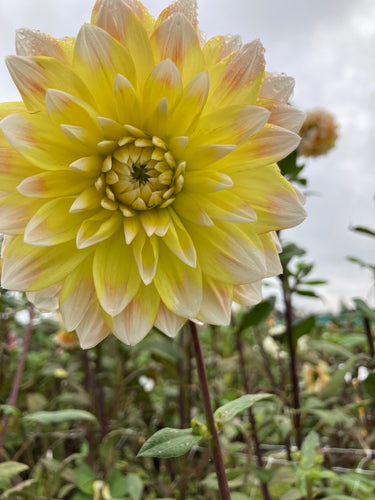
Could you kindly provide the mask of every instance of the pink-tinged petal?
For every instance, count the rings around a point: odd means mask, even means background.
[[[41,312],[53,312],[57,310],[59,306],[59,297],[62,287],[62,283],[58,283],[46,288],[39,291],[31,292],[27,292],[26,295],[29,301],[33,303]]]
[[[74,198],[72,197],[65,197],[49,201],[42,206],[32,217],[25,228],[24,241],[31,245],[46,246],[50,246],[64,243],[75,238],[79,227],[88,215],[84,214],[73,214],[68,212]]]
[[[82,320],[95,296],[95,290],[92,273],[92,267],[93,257],[91,256],[85,260],[65,278],[60,296],[60,302],[59,306],[65,327],[69,331],[75,330],[78,325]]]
[[[67,92],[74,93],[74,96],[92,105],[93,103],[93,98],[83,82],[67,65],[58,60],[51,57],[38,56],[34,57],[13,56],[9,56],[5,59],[11,76],[19,91],[28,110],[32,112],[43,110],[45,106],[45,93],[48,88],[58,89]]]
[[[173,338],[177,335],[182,327],[186,321],[186,318],[177,315],[171,311],[161,302],[160,304],[158,313],[155,320],[155,327],[157,328],[168,336]]]
[[[246,106],[237,105],[223,108],[212,113],[203,116],[200,120],[194,135],[193,142],[208,143],[220,143],[239,144],[260,131],[263,128],[270,116],[270,112],[263,107],[250,105]]]
[[[0,198],[0,232],[7,234],[20,234],[24,232],[25,227],[32,216],[39,208],[43,202],[42,200],[37,200],[29,199],[17,193],[13,193]]]
[[[48,198],[66,196],[77,194],[91,185],[90,180],[77,173],[66,170],[65,171],[45,172],[25,178],[17,187],[18,191],[25,196],[40,198]]]
[[[90,253],[92,249],[85,249],[78,252],[74,241],[72,241],[48,248],[29,245],[23,241],[23,236],[15,236],[8,239],[5,246],[4,253],[4,258],[2,268],[2,286],[8,289],[22,291],[34,291],[46,288],[61,281],[77,267]]]
[[[101,2],[95,17],[95,24],[104,30],[124,45],[137,63],[137,76],[140,83],[144,82],[154,67],[154,60],[148,34],[143,24],[137,14],[126,1],[117,0],[107,1]]]
[[[268,99],[262,98],[257,100],[257,103],[261,106],[268,109],[271,113],[271,114],[268,120],[269,123],[282,127],[298,134],[304,122],[306,116],[305,112],[294,107],[288,104],[281,103],[277,101],[275,101]]]
[[[263,249],[265,257],[266,267],[266,273],[265,277],[276,276],[282,273],[282,267],[280,261],[278,248],[272,233],[267,233],[259,235],[261,241],[263,245]]]
[[[211,219],[233,222],[253,222],[257,220],[257,215],[252,207],[245,198],[239,196],[231,190],[215,193],[207,193],[206,195],[196,194],[193,196],[199,205]]]
[[[292,187],[280,173],[277,165],[272,165],[259,169],[250,169],[246,172],[236,174],[235,178],[236,180],[235,185],[232,189],[239,197],[245,199],[254,209],[257,215],[257,222],[254,222],[254,229],[259,233],[279,230],[294,226],[302,222],[306,218],[306,213],[302,206],[303,200],[297,193],[296,189]]]
[[[27,160],[34,165],[44,170],[60,170],[65,168],[80,156],[85,156],[83,148],[82,155],[78,148],[71,143],[63,133],[58,126],[51,122],[47,114],[42,112],[33,114],[20,113],[13,114],[3,119],[0,123],[0,128],[13,148]]]
[[[224,173],[213,169],[207,169],[203,170],[193,170],[186,172],[185,176],[184,187],[188,192],[191,192],[203,194],[220,191],[232,187],[233,183],[232,179]]]
[[[71,206],[69,212],[74,213],[90,210],[100,209],[101,205],[102,197],[96,189],[95,187],[89,187],[80,193],[74,201]]]
[[[203,49],[203,54],[204,54],[207,66],[208,67],[220,61],[232,53],[237,52],[241,49],[242,45],[242,41],[240,35],[228,35],[224,36],[216,36],[210,39],[204,44]]]
[[[187,164],[187,170],[196,170],[203,169],[209,167],[209,165],[225,158],[236,150],[237,146],[232,144],[206,144],[199,146],[192,146],[191,148],[189,143],[184,154],[185,160]]]
[[[195,317],[200,308],[202,300],[202,272],[199,264],[194,268],[187,266],[167,248],[164,244],[160,249],[159,256],[159,265],[154,279],[154,283],[163,303],[165,304],[167,308],[176,314],[190,318]]]
[[[212,226],[215,224],[212,220],[207,214],[199,205],[196,201],[193,195],[180,192],[176,198],[173,204],[173,209],[175,210],[179,217],[197,224],[204,226]]]
[[[186,17],[181,12],[176,12],[166,19],[161,25],[157,27],[152,36],[151,43],[154,53],[155,61],[159,61],[170,58],[176,65],[180,72],[184,84],[186,84],[197,74],[204,70],[204,60],[197,33],[192,25]]]
[[[126,308],[119,315],[114,318],[113,325],[113,334],[128,345],[135,345],[143,339],[151,329],[153,325],[159,308],[160,298],[153,285],[146,286],[142,284],[138,293]]]
[[[197,260],[197,256],[194,244],[189,234],[186,230],[180,219],[172,208],[170,211],[171,218],[171,222],[168,230],[164,236],[163,241],[172,252],[183,262],[189,266],[196,267]]]
[[[161,99],[166,98],[168,103],[168,108],[172,108],[181,97],[182,93],[182,83],[179,71],[171,59],[167,59],[157,64],[148,78],[145,84],[143,94],[143,113],[149,113]]]
[[[17,56],[46,56],[58,59],[64,63],[71,62],[74,43],[74,38],[56,39],[51,36],[38,31],[25,28],[16,30],[16,39],[15,43]]]
[[[92,13],[91,23],[96,25],[99,19],[108,26],[114,25],[118,26],[118,30],[123,29],[122,26],[123,21],[122,17],[124,14],[124,6],[130,8],[137,16],[149,35],[151,33],[154,25],[154,20],[144,5],[138,0],[97,0]],[[115,35],[110,32],[113,37]]]
[[[114,83],[114,92],[116,112],[116,116],[119,122],[123,124],[131,123],[137,126],[141,126],[140,115],[141,117],[141,109],[137,93],[129,80],[121,74],[117,74]]]
[[[295,133],[278,126],[267,124],[262,130],[248,141],[238,146],[236,150],[229,156],[216,163],[216,167],[230,176],[233,179],[235,186],[238,182],[238,174],[242,178],[249,174],[247,173],[254,168],[264,167],[279,161],[295,150],[300,142],[301,138]]]
[[[270,73],[266,72],[264,80],[258,96],[263,97],[270,99],[273,99],[282,102],[287,102],[291,96],[293,92],[295,82],[293,78],[286,75],[274,73]]]
[[[112,212],[106,210],[102,210],[95,215],[83,221],[78,231],[76,240],[78,249],[83,249],[105,240],[113,235],[117,231],[121,224],[122,220],[122,216],[118,211]]]
[[[147,236],[144,231],[140,231],[133,241],[132,246],[134,256],[141,278],[145,285],[149,285],[152,281],[155,275],[158,263],[159,249],[159,243],[157,237],[154,235],[150,237]]]
[[[32,175],[39,174],[41,170],[26,162],[24,158],[20,155],[11,147],[0,147],[0,166],[1,186],[1,190],[8,192],[14,192],[15,188],[22,182],[25,177]],[[4,137],[4,143],[6,140]]]
[[[78,336],[81,348],[84,349],[88,349],[95,346],[108,336],[110,330],[103,316],[103,312],[98,304],[97,300],[93,300],[83,317],[81,321],[77,326],[75,330]]]
[[[64,91],[53,89],[48,89],[45,98],[47,111],[51,119],[58,124],[66,124],[78,126],[89,129],[93,129],[97,135],[97,143],[104,139],[99,134],[99,127],[97,121],[98,114],[96,110],[81,100]]]
[[[98,245],[94,255],[93,270],[93,274],[95,286],[99,302],[102,308],[112,317],[118,315],[126,307],[136,294],[139,288],[141,281],[132,252],[131,247],[126,245],[123,233],[119,232],[112,237]]]
[[[224,283],[219,282],[206,276],[203,280],[203,295],[201,308],[197,316],[197,320],[214,325],[229,325],[231,317],[232,295],[232,286]]]
[[[73,67],[77,74],[85,81],[89,82],[89,86],[97,104],[97,108],[102,116],[112,117],[116,116],[113,94],[114,83],[116,75],[119,73],[123,74],[134,86],[136,82],[136,70],[132,59],[125,47],[103,30],[93,25],[84,24],[77,37],[73,61]]]
[[[222,282],[230,284],[243,284],[261,279],[266,276],[266,261],[263,249],[263,244],[259,236],[252,232],[252,226],[256,223],[244,224],[222,223],[218,222],[214,227],[204,228],[197,225],[193,226],[189,223],[187,228],[194,241],[201,266],[205,274],[216,280],[219,275]]]
[[[182,135],[187,133],[194,129],[199,118],[206,103],[209,91],[209,77],[207,71],[199,73],[188,83],[188,85],[184,88],[182,96],[178,104],[172,111],[168,131],[175,136]]]
[[[158,18],[156,22],[156,26],[158,26],[163,22],[176,13],[180,13],[184,15],[189,21],[196,31],[198,28],[198,16],[197,12],[198,8],[197,1],[195,0],[176,0],[162,11]]]
[[[240,304],[244,306],[251,307],[258,303],[262,300],[262,281],[257,281],[249,284],[237,285],[233,287],[233,300]]]
[[[209,109],[215,110],[219,107],[240,104],[255,104],[257,98],[264,78],[264,48],[258,39],[245,45],[236,53],[235,53],[226,60],[219,63],[210,70],[211,92],[207,105]]]

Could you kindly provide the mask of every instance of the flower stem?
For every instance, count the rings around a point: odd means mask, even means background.
[[[29,348],[31,337],[33,325],[34,311],[34,306],[30,303],[29,310],[29,322],[26,328],[23,341],[23,347],[22,352],[19,359],[17,368],[11,391],[8,403],[11,406],[15,407],[18,398],[19,390],[21,382],[26,360],[27,355]],[[2,427],[3,429],[0,435],[0,447],[2,447],[4,438],[8,425],[9,416],[7,414],[3,421]]]
[[[207,374],[204,359],[203,353],[196,324],[189,320],[189,324],[193,342],[198,374],[200,383],[206,419],[209,430],[211,434],[211,443],[212,451],[218,482],[221,500],[231,500],[230,492],[221,450],[219,438],[216,427],[211,402],[209,390]]]

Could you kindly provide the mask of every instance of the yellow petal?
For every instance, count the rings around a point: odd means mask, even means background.
[[[86,174],[91,177],[97,178],[100,174],[102,170],[103,160],[101,156],[92,155],[87,157],[82,157],[77,160],[73,162],[69,165],[70,169],[74,171],[79,173]]]
[[[93,105],[93,99],[87,88],[77,75],[66,65],[60,61],[51,57],[38,56],[34,57],[12,56],[8,56],[6,59],[7,66],[13,80],[17,87],[28,110],[32,112],[45,109],[45,93],[48,88],[52,88],[71,93],[76,97],[81,99],[89,104]]]
[[[43,202],[42,200],[37,200],[29,199],[17,193],[13,193],[0,199],[0,232],[7,234],[19,234],[23,233],[25,227],[32,216],[39,208]]]
[[[80,156],[85,156],[84,152],[84,148],[80,152],[67,138],[62,132],[58,126],[51,122],[47,114],[41,112],[34,114],[19,113],[10,115],[0,122],[0,127],[10,144],[25,158],[34,165],[44,170],[60,170],[65,168]]]
[[[262,281],[257,281],[252,283],[248,284],[237,285],[233,287],[233,300],[242,305],[249,307],[251,307],[258,303],[262,300]]]
[[[102,1],[97,7],[94,24],[101,28],[118,40],[124,45],[137,63],[136,69],[138,80],[142,85],[154,67],[154,61],[148,34],[143,24],[135,11],[124,1],[115,0],[115,2]]]
[[[134,216],[136,217],[130,217],[124,218],[123,224],[124,226],[124,230],[125,240],[128,246],[132,242],[139,232],[141,228],[141,224],[138,217]]]
[[[215,163],[224,158],[225,158],[236,150],[237,146],[230,144],[206,144],[199,146],[193,147],[195,146],[190,147],[190,143],[189,143],[184,154],[184,157],[187,163],[187,170],[194,170],[207,168],[211,163]]]
[[[161,302],[159,308],[155,321],[155,326],[169,337],[175,337],[179,332],[182,327],[186,321],[186,318],[177,315],[171,311]]]
[[[180,192],[173,203],[173,207],[179,217],[203,226],[213,226],[214,224],[212,220],[208,215],[199,205],[191,194],[187,194],[184,192]]]
[[[79,227],[86,217],[86,214],[73,214],[68,212],[74,198],[72,197],[65,197],[49,201],[42,206],[33,216],[28,223],[25,229],[24,240],[27,244],[42,246],[48,246],[55,245],[66,242],[75,238]]]
[[[103,312],[100,307],[97,300],[93,300],[80,322],[75,329],[79,339],[80,345],[83,349],[88,349],[94,347],[106,337],[110,333],[110,329],[107,324],[103,316]]]
[[[1,186],[1,190],[9,192],[14,192],[15,188],[22,182],[25,177],[40,173],[42,171],[29,163],[11,147],[0,147],[0,166]],[[5,137],[3,141],[6,141]]]
[[[15,236],[8,239],[5,246],[2,270],[2,286],[8,289],[23,291],[34,291],[46,288],[56,283],[60,282],[80,264],[90,253],[91,249],[77,251],[75,242],[71,241],[48,248],[29,245],[23,241],[23,236]]]
[[[160,61],[170,58],[176,65],[180,72],[184,84],[186,84],[198,73],[204,70],[204,59],[200,45],[198,36],[192,25],[182,13],[176,12],[166,19],[161,25],[157,27],[152,36],[151,43],[154,53],[155,61]]]
[[[117,74],[121,72],[134,86],[136,81],[136,74],[133,61],[126,49],[119,42],[114,39],[103,30],[93,25],[84,24],[77,37],[73,61],[73,67],[75,71],[84,81],[88,82],[90,90],[95,99],[100,115],[115,118],[115,109],[113,95],[114,81]]]
[[[90,180],[77,173],[69,171],[42,172],[43,173],[28,177],[21,182],[17,188],[18,191],[25,196],[40,198],[49,198],[61,196],[68,196],[73,194],[77,194],[91,184]]]
[[[227,190],[229,191],[214,193],[206,193],[206,195],[194,194],[194,198],[198,204],[211,219],[218,220],[236,222],[253,222],[257,220],[257,216],[256,213],[245,197],[238,196],[233,190]]]
[[[73,38],[56,39],[49,35],[40,32],[40,31],[24,28],[16,30],[16,40],[15,44],[16,48],[16,52],[18,56],[48,56],[60,60],[65,63],[71,62],[74,42]]]
[[[148,238],[144,231],[140,231],[135,238],[132,244],[133,251],[135,260],[137,264],[139,273],[144,284],[147,285],[151,283],[155,275],[158,263],[159,247],[158,238],[154,235]]]
[[[96,25],[98,18],[102,19],[102,22],[106,22],[109,27],[112,23],[118,26],[118,31],[123,22],[122,18],[124,14],[123,7],[124,5],[131,8],[133,12],[137,15],[148,34],[150,34],[154,25],[154,20],[144,5],[138,0],[97,0],[92,13],[91,22]],[[104,17],[107,21],[103,21]],[[112,36],[114,36],[111,32]]]
[[[82,249],[90,246],[105,240],[114,234],[118,229],[121,224],[122,218],[121,214],[118,212],[111,212],[106,210],[102,210],[95,215],[83,221],[77,233],[77,248]]]
[[[241,37],[238,35],[228,35],[224,36],[217,36],[213,37],[206,42],[203,47],[203,53],[205,57],[206,63],[208,67],[212,66],[234,52],[237,52],[241,49],[242,45]]]
[[[78,325],[82,320],[94,298],[95,290],[92,273],[92,265],[93,259],[91,255],[83,261],[80,265],[64,279],[60,297],[60,310],[66,329],[69,331],[75,330]]]
[[[143,339],[151,329],[154,323],[159,307],[160,299],[153,285],[146,286],[142,284],[138,293],[126,308],[119,315],[114,318],[113,327],[113,333],[122,341],[130,345],[135,345]]]
[[[167,59],[157,64],[148,78],[145,84],[143,94],[143,113],[149,113],[161,99],[166,98],[168,103],[168,107],[173,107],[180,98],[182,94],[182,83],[179,71],[171,59]]]
[[[202,170],[193,170],[185,172],[184,189],[190,192],[205,194],[222,190],[227,189],[233,186],[233,181],[229,176],[222,172],[212,169],[206,169]]]
[[[138,290],[141,282],[134,259],[131,248],[125,242],[124,236],[120,231],[112,237],[98,245],[94,255],[93,270],[94,281],[98,299],[102,308],[111,316],[116,316],[125,308],[134,297]]]
[[[98,192],[95,187],[89,187],[80,193],[78,197],[74,201],[71,206],[69,211],[72,213],[76,213],[78,212],[96,209],[100,209],[101,207],[102,196]]]
[[[174,254],[183,262],[192,267],[196,267],[197,258],[196,251],[192,240],[189,234],[186,230],[180,219],[172,208],[170,211],[171,218],[171,222],[168,230],[164,236],[163,241]]]
[[[116,116],[120,123],[124,124],[131,123],[135,126],[141,126],[141,110],[137,94],[133,86],[129,80],[121,74],[117,74],[114,81],[114,94],[115,100]]]
[[[231,317],[232,295],[232,286],[206,277],[203,281],[203,294],[201,308],[197,316],[197,320],[214,325],[229,325]]]
[[[164,245],[160,245],[159,260],[159,265],[154,280],[155,287],[160,295],[161,299],[168,309],[178,315],[190,318],[194,318],[200,309],[202,298],[202,273],[199,264],[194,268],[187,266]]]

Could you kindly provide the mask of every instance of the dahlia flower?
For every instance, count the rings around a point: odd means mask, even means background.
[[[304,114],[286,104],[294,86],[291,77],[265,73],[264,50],[259,40],[242,45],[238,37],[218,36],[205,42],[197,26],[196,1],[178,0],[154,19],[138,0],[97,0],[90,24],[83,25],[76,38],[56,39],[42,33],[25,29],[18,31],[16,42],[17,55],[6,59],[9,70],[24,102],[1,104],[0,168],[1,172],[0,231],[7,235],[3,250],[2,287],[29,292],[30,301],[43,308],[59,306],[66,330],[77,332],[82,348],[92,347],[112,332],[125,343],[136,344],[154,327],[173,337],[188,318],[215,324],[228,324],[233,300],[249,306],[260,300],[260,279],[281,273],[278,255],[279,246],[274,232],[300,223],[305,217],[299,193],[281,176],[276,162],[297,148]]]
[[[332,115],[324,110],[316,109],[318,110],[309,111],[303,124],[300,133],[302,139],[298,149],[298,154],[302,156],[318,156],[326,154],[331,149],[334,147],[338,136],[337,133],[337,125]]]

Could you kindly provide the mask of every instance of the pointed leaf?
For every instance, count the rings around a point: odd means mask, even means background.
[[[166,428],[157,432],[146,441],[137,456],[140,457],[148,457],[169,458],[181,456],[188,452],[191,448],[201,440],[201,436],[193,435],[192,429],[180,429]]]
[[[234,418],[238,414],[246,409],[251,407],[257,402],[264,399],[270,398],[273,395],[265,393],[261,393],[259,394],[247,394],[220,407],[215,411],[214,416],[217,425],[220,428],[230,420]]]

